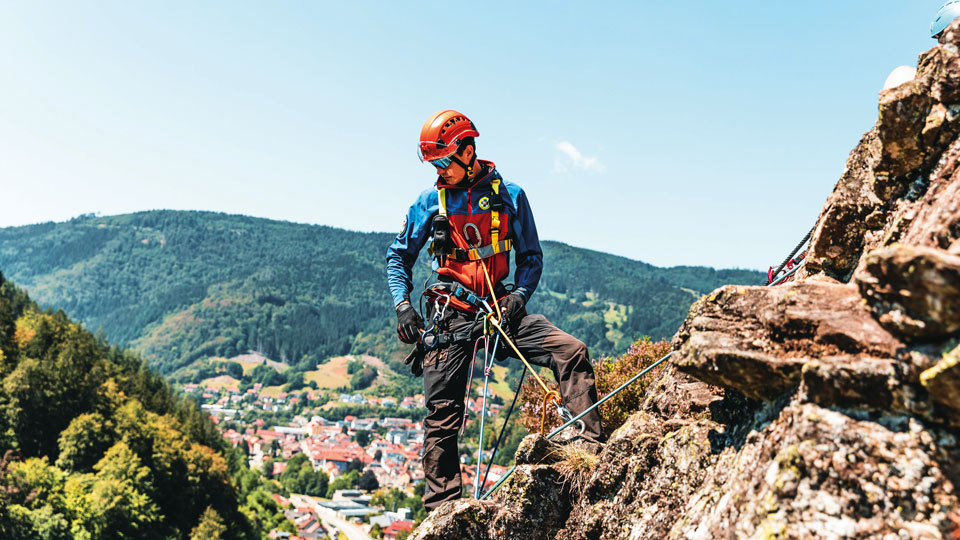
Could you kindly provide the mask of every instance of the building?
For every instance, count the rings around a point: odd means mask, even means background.
[[[415,524],[413,521],[395,521],[389,525],[386,529],[383,529],[383,540],[396,540],[398,533],[405,531],[412,531]]]

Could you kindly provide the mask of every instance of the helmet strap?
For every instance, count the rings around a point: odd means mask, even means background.
[[[451,161],[455,162],[465,170],[465,179],[469,180],[473,173],[473,166],[476,161],[476,154],[474,153],[470,160],[469,164],[465,163],[456,156],[455,154],[450,156]]]

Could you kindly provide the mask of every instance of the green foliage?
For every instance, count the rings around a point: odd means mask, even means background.
[[[372,470],[366,470],[361,476],[357,485],[359,489],[366,491],[372,491],[378,489],[380,486],[379,482],[375,474]]]
[[[397,362],[407,350],[396,338],[393,305],[386,291],[383,255],[394,235],[386,233],[367,233],[207,212],[152,211],[111,217],[83,216],[67,222],[0,229],[0,266],[29,288],[43,304],[61,307],[93,328],[104,328],[108,340],[136,346],[162,373],[174,373],[196,361],[213,356],[232,357],[252,349],[306,372],[330,356],[367,353]],[[623,353],[638,335],[650,335],[657,339],[671,336],[696,298],[725,283],[761,283],[761,272],[693,267],[658,268],[648,264],[554,242],[543,242],[545,267],[539,291],[531,300],[529,311],[541,313],[568,332],[581,337],[595,355]],[[415,267],[414,283],[421,284],[429,273],[429,259],[424,252]],[[271,384],[299,383],[277,376]],[[405,376],[407,369],[393,369]]]
[[[288,461],[285,469],[278,479],[287,492],[321,497],[325,496],[328,488],[329,478],[325,472],[314,470],[307,456],[303,454],[297,454]]]
[[[426,518],[426,513],[422,499],[424,482],[419,482],[415,487],[413,496],[396,488],[382,489],[373,494],[371,498],[370,505],[380,507],[387,511],[394,511],[405,507],[411,509],[411,515],[412,519],[418,522]]]
[[[224,538],[227,533],[227,528],[219,514],[212,508],[207,508],[202,515],[200,522],[190,533],[190,540],[220,540]]]
[[[249,381],[252,383],[259,383],[265,386],[275,386],[284,384],[286,379],[273,368],[265,365],[258,365],[250,372]]]
[[[365,448],[370,443],[372,436],[370,431],[364,430],[358,430],[355,435],[355,440],[361,447]]]
[[[378,407],[369,405],[351,404],[345,404],[340,406],[334,407],[323,411],[323,417],[328,420],[333,421],[338,421],[343,420],[346,416],[351,415],[363,418],[365,417],[394,418],[404,418],[418,420],[422,419],[426,413],[426,408],[417,408],[405,409],[398,407]]]
[[[618,357],[606,357],[594,362],[594,366],[598,396],[603,397],[670,352],[671,348],[670,343],[664,339],[655,343],[648,337],[643,337],[631,346],[627,353]],[[609,435],[623,424],[632,413],[640,409],[650,383],[656,378],[666,364],[661,364],[605,402],[599,408],[605,434]]]
[[[369,366],[365,366],[360,370],[353,373],[350,380],[350,388],[354,391],[358,391],[369,387],[377,377],[377,371]]]
[[[243,366],[236,362],[226,362],[224,365],[224,372],[232,377],[239,379],[243,379]],[[212,511],[214,515],[215,515],[215,511]]]
[[[645,336],[634,343],[626,353],[618,357],[604,357],[593,362],[598,398],[603,397],[670,352],[670,344],[665,339],[655,343],[649,338]],[[609,435],[624,423],[630,414],[640,409],[649,385],[663,369],[663,364],[648,373],[602,404],[599,409],[605,434]],[[548,407],[547,415],[543,418],[543,389],[531,378],[527,378],[522,386],[518,404],[520,411],[520,422],[526,431],[532,433],[540,431],[542,418],[547,432],[559,426],[564,422],[553,412],[553,407]],[[558,385],[550,377],[543,380],[551,390],[558,390]]]
[[[224,519],[230,538],[254,538],[260,533],[241,510],[223,454],[223,444],[212,423],[192,402],[180,400],[163,379],[146,369],[135,355],[112,347],[68,319],[62,312],[42,311],[0,275],[0,386],[0,441],[8,451],[0,463],[0,538],[65,538],[84,539],[113,538],[163,539],[183,537],[197,525],[204,510],[211,507]]]
[[[330,482],[327,490],[326,497],[329,498],[333,497],[334,493],[339,490],[356,488],[360,478],[359,470],[354,469],[349,471]]]

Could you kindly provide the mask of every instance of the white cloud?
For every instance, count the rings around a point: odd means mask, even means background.
[[[596,157],[589,157],[585,156],[571,143],[567,141],[561,141],[554,147],[563,155],[559,155],[555,158],[554,167],[554,172],[559,173],[564,173],[568,171],[570,167],[581,169],[593,173],[603,173],[605,168]]]

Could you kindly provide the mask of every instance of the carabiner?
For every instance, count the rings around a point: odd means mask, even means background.
[[[557,409],[558,415],[563,419],[565,423],[573,420],[574,416],[567,408],[557,403],[555,405]],[[579,426],[579,435],[583,435],[586,429],[584,421],[581,419],[576,422]]]
[[[463,234],[466,241],[471,247],[476,248],[479,246],[482,241],[480,230],[476,224],[468,222],[463,227]],[[475,233],[476,240],[475,244],[472,240],[471,235],[471,231]]]
[[[420,341],[424,348],[428,350],[432,350],[438,347],[440,343],[438,328],[444,317],[447,306],[449,305],[450,295],[446,294],[437,297],[434,302],[434,315],[430,322],[420,334]],[[445,299],[443,303],[440,302],[441,299]]]

